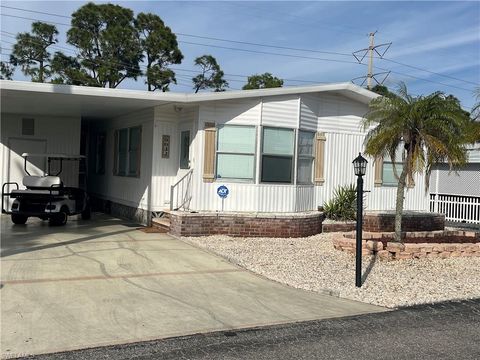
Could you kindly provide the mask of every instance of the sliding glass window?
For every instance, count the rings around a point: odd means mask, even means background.
[[[315,133],[306,131],[299,131],[298,138],[298,147],[297,170],[297,184],[312,184],[313,172],[314,150],[314,143]]]
[[[262,135],[262,155],[261,178],[261,182],[270,183],[293,183],[294,138],[294,129],[276,128],[264,127]]]
[[[255,126],[222,125],[218,128],[217,135],[216,170],[216,179],[228,179],[246,181],[254,181],[256,137],[256,130]]]

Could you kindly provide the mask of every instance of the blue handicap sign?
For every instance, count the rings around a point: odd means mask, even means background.
[[[224,185],[222,185],[217,188],[217,192],[218,196],[224,199],[229,195],[229,189]]]

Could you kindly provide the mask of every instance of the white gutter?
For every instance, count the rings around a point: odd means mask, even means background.
[[[205,92],[195,94],[163,92],[150,92],[146,91],[102,88],[82,86],[66,85],[5,80],[0,80],[0,89],[15,91],[48,93],[57,94],[119,98],[159,101],[166,102],[189,103],[234,99],[253,98],[282,95],[323,92],[351,92],[360,96],[367,103],[379,95],[352,83],[336,83],[330,84],[298,87],[278,88],[205,93]]]

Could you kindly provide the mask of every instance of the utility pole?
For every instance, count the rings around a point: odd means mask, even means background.
[[[359,50],[352,53],[352,54],[359,63],[362,63],[368,53],[368,72],[366,76],[362,76],[352,79],[352,83],[353,82],[358,79],[364,79],[359,86],[363,86],[367,82],[367,87],[370,91],[373,87],[372,80],[374,80],[379,85],[383,84],[386,79],[390,73],[390,71],[382,72],[378,73],[374,73],[374,67],[373,63],[374,57],[374,52],[378,54],[379,58],[383,58],[383,57],[388,50],[392,43],[387,43],[375,45],[374,40],[375,34],[378,32],[377,31],[369,33],[369,47],[364,49]],[[385,75],[381,81],[376,78],[381,75]],[[378,50],[383,48],[385,49],[381,52]]]
[[[370,91],[372,87],[373,67],[373,57],[374,41],[374,37],[377,31],[369,33],[370,41],[368,50],[369,54],[368,70],[367,79],[367,87]]]

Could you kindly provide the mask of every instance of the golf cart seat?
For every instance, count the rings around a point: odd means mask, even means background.
[[[48,195],[59,195],[63,189],[63,184],[58,176],[32,176],[31,175],[23,177],[23,185],[27,188],[24,190],[11,190],[11,196],[15,198],[19,196],[25,196]]]
[[[53,187],[63,187],[63,183],[58,176],[25,176],[23,179],[23,185],[28,189],[47,189],[49,190]]]

